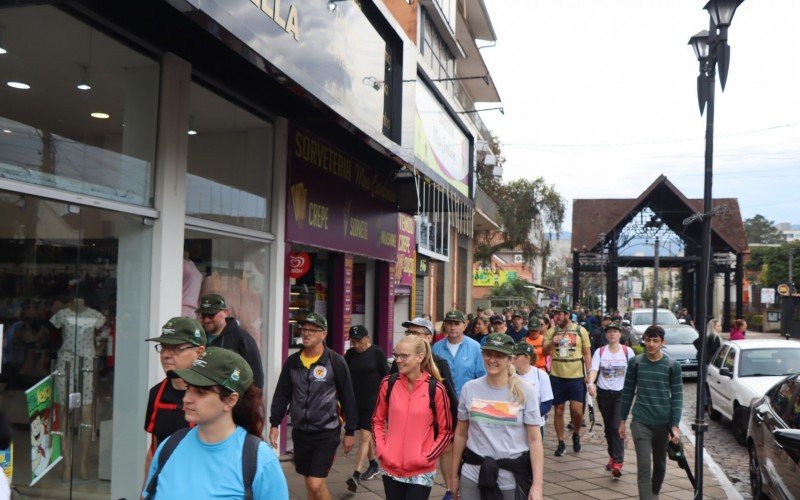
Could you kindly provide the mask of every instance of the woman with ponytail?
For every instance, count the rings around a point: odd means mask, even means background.
[[[512,360],[515,343],[512,337],[500,332],[488,335],[481,349],[487,375],[464,384],[460,397],[454,442],[453,475],[450,482],[452,491],[465,500],[480,500],[501,498],[506,500],[542,498],[543,452],[540,428],[541,419],[536,389],[517,375]]]
[[[418,336],[410,335],[403,338],[397,345],[393,354],[397,363],[398,373],[384,377],[380,384],[376,406],[372,419],[375,453],[380,465],[387,500],[427,500],[436,475],[436,461],[453,438],[452,417],[448,395],[432,356],[430,344]]]
[[[167,377],[183,379],[187,387],[183,400],[183,405],[187,422],[194,427],[187,431],[179,431],[162,442],[154,455],[142,497],[152,499],[251,498],[288,499],[288,487],[276,455],[267,443],[261,440],[265,421],[262,391],[253,384],[253,372],[246,360],[236,353],[222,348],[210,347],[189,368],[169,371]],[[249,484],[242,473],[247,463],[243,454],[246,442],[254,444],[255,472]],[[160,456],[165,449],[170,449],[163,461]]]

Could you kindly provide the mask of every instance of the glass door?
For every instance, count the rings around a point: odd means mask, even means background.
[[[142,420],[146,391],[146,349],[144,345],[149,298],[150,231],[139,217],[12,193],[0,192],[0,211],[7,215],[0,224],[0,312],[4,332],[2,366],[0,373],[0,406],[8,415],[13,427],[13,488],[24,498],[107,498],[118,491],[131,498],[136,494],[134,482],[112,471],[112,464],[131,464],[144,452],[125,442],[124,431],[133,436],[131,422]],[[131,397],[114,398],[121,391]]]

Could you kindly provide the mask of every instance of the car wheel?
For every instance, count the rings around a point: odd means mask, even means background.
[[[741,445],[746,445],[747,435],[747,428],[749,421],[749,413],[748,409],[742,406],[738,406],[734,409],[732,423],[732,428],[736,441]]]
[[[721,413],[713,408],[710,392],[707,385],[706,386],[707,410],[710,420],[714,421],[718,421],[721,417]]]
[[[749,463],[749,473],[751,493],[754,500],[768,500],[769,497],[763,492],[763,477],[761,473],[759,461],[756,452],[754,443],[750,443],[748,447]]]

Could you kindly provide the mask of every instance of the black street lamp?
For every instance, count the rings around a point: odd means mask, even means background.
[[[695,500],[701,500],[703,496],[703,440],[707,425],[705,418],[706,394],[705,390],[707,370],[705,359],[710,284],[711,244],[712,191],[713,167],[713,133],[714,119],[715,73],[718,68],[721,87],[723,92],[727,78],[730,54],[730,48],[727,42],[727,31],[737,8],[745,0],[711,0],[703,8],[708,11],[710,18],[710,26],[708,31],[702,31],[690,38],[689,43],[693,48],[700,65],[700,70],[697,82],[698,99],[701,115],[706,108],[705,158],[704,181],[704,201],[702,218],[701,263],[698,277],[699,307],[696,317],[697,325],[700,329],[700,348],[698,354],[698,369],[696,419],[692,427],[696,435],[695,452]]]

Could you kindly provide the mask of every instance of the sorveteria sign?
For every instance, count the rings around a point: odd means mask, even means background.
[[[282,9],[282,0],[251,0],[251,2],[278,25],[282,29],[293,36],[296,41],[300,42],[300,31],[298,11],[295,5],[290,4],[285,18],[281,17]]]

